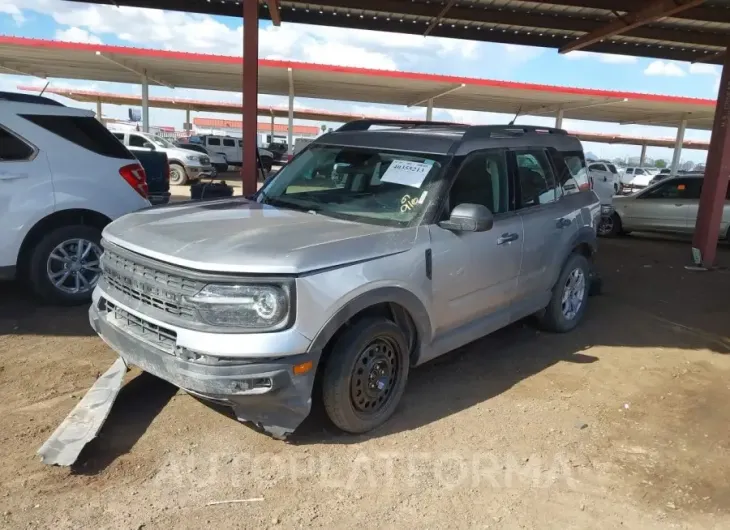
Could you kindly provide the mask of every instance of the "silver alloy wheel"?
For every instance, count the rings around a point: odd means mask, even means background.
[[[185,180],[185,176],[183,168],[176,164],[172,165],[171,163],[170,168],[170,184],[177,185],[181,185]]]
[[[66,240],[55,247],[51,252],[47,261],[47,276],[56,289],[69,294],[84,294],[90,292],[95,287],[101,273],[100,262],[102,251],[96,243],[88,240],[79,238]]]
[[[561,307],[563,315],[567,320],[573,320],[576,316],[581,308],[586,294],[586,281],[584,271],[580,268],[575,268],[568,276],[564,288]]]
[[[609,216],[600,218],[598,229],[598,234],[602,236],[608,235],[612,233],[614,226],[614,222],[613,215]]]

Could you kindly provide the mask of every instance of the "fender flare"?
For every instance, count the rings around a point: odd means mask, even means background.
[[[573,234],[566,251],[560,258],[559,266],[555,268],[555,274],[550,285],[554,285],[557,281],[561,273],[566,262],[577,247],[584,244],[589,246],[592,257],[597,251],[597,236],[593,228],[589,226],[582,226],[577,232]]]
[[[348,321],[358,313],[367,308],[382,303],[394,303],[400,305],[408,312],[414,323],[419,340],[422,344],[430,340],[432,330],[430,318],[427,309],[418,297],[406,289],[399,287],[380,287],[357,296],[347,302],[341,307],[336,312],[319,331],[310,345],[309,351],[321,353],[338,330]]]

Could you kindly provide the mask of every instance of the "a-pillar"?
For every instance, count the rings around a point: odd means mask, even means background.
[[[257,191],[258,174],[257,153],[257,119],[258,66],[258,2],[246,0],[243,3],[243,59],[242,100],[242,158],[241,175],[243,192],[244,196],[251,195]]]
[[[426,119],[426,121],[431,122],[433,118],[433,108],[434,100],[430,98],[427,102]]]
[[[675,142],[674,150],[670,174],[673,176],[677,174],[678,167],[681,160],[681,154],[684,141],[684,138],[687,121],[686,119],[683,119],[677,131],[677,136]]]
[[[647,147],[646,143],[641,145],[641,150],[639,166],[642,167],[644,166],[646,158]]]
[[[98,121],[102,123],[103,123],[102,108],[102,103],[101,98],[97,98],[96,107],[96,116]]]
[[[556,115],[555,126],[556,129],[561,129],[563,124],[564,111],[561,107],[561,109],[559,109]]]
[[[149,84],[148,79],[145,74],[142,78],[142,128],[143,132],[149,132]]]
[[[708,268],[714,264],[715,260],[721,222],[730,172],[730,54],[726,52],[720,83],[709,150],[705,170],[696,226],[693,239],[693,247],[692,252],[694,262]]]
[[[292,156],[294,147],[293,142],[294,118],[294,99],[295,95],[294,91],[293,72],[292,68],[288,68],[289,92],[288,109],[287,132],[288,154]]]

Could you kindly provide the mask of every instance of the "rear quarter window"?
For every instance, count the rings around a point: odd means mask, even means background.
[[[57,115],[42,115],[22,115],[21,117],[46,130],[79,146],[102,156],[119,159],[133,160],[134,157],[119,140],[94,117],[63,116]]]
[[[0,162],[22,161],[30,159],[34,153],[34,149],[22,140],[0,126]]]

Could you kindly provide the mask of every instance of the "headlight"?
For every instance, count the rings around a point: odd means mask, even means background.
[[[201,317],[208,323],[215,326],[245,328],[270,331],[283,328],[287,325],[289,318],[291,293],[288,285],[262,284],[232,285],[217,285],[213,284],[207,286],[194,296],[187,299],[196,306]]]
[[[186,159],[190,161],[195,161],[195,162],[199,161],[199,156],[195,155],[186,155]]]

